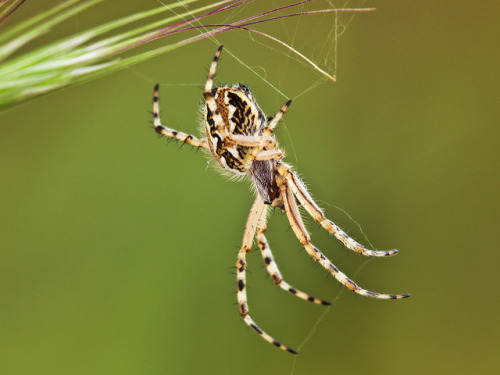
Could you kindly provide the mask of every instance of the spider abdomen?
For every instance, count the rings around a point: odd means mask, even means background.
[[[248,173],[250,167],[253,161],[252,156],[253,147],[249,146],[243,146],[230,141],[225,135],[225,131],[231,135],[255,137],[261,135],[266,123],[266,117],[260,109],[249,90],[245,85],[240,84],[233,86],[221,86],[214,90],[212,94],[216,104],[216,109],[215,113],[205,104],[204,120],[209,149],[220,166],[225,170],[229,172],[241,175]]]

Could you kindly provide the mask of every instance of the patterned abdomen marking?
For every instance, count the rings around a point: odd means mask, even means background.
[[[261,135],[266,122],[265,116],[257,105],[248,88],[244,85],[240,85],[228,87],[220,87],[215,90],[214,97],[217,107],[217,113],[215,114],[211,111],[208,105],[205,105],[205,120],[206,132],[210,150],[219,164],[225,169],[238,174],[246,174],[252,163],[251,152],[251,148],[246,146],[236,145],[227,139],[227,134],[250,136],[256,136]]]

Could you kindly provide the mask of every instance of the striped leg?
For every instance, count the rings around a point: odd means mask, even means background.
[[[278,113],[265,128],[261,137],[260,145],[253,150],[252,157],[255,159],[260,152],[264,149],[272,135],[273,132],[283,115],[290,105],[293,100],[288,100],[283,106]]]
[[[409,297],[409,294],[396,295],[392,294],[382,294],[373,292],[360,288],[356,283],[351,280],[326,258],[322,252],[313,245],[302,221],[294,195],[289,187],[283,182],[280,187],[287,215],[292,228],[295,234],[310,256],[319,263],[327,270],[343,285],[350,290],[358,294],[368,297],[379,299],[400,299]]]
[[[217,124],[217,130],[221,136],[222,134],[225,140],[240,146],[255,147],[259,150],[252,155],[255,156],[266,146],[274,146],[275,144],[274,140],[269,139],[276,125],[291,101],[287,103],[276,117],[278,117],[271,122],[271,129],[264,131],[264,138],[260,136],[250,136],[234,134],[231,133],[225,128],[223,119],[212,91],[214,79],[218,63],[223,47],[221,44],[216,52],[212,61],[204,91],[203,93],[208,109],[211,113],[215,124]]]
[[[292,287],[291,285],[284,281],[280,272],[274,259],[266,238],[264,234],[267,229],[266,219],[267,209],[265,209],[262,214],[257,223],[257,236],[256,234],[257,243],[261,251],[262,256],[268,272],[274,281],[279,287],[292,294],[300,298],[317,304],[326,305],[330,305],[330,303],[326,301],[318,299]]]
[[[218,63],[223,47],[221,44],[216,52],[213,59],[209,70],[209,74],[207,80],[203,94],[209,111],[211,112],[215,124],[217,124],[217,129],[220,135],[223,135],[226,141],[242,146],[251,147],[261,146],[262,142],[261,137],[232,134],[224,127],[224,123],[216,101],[212,92],[214,79]]]
[[[277,341],[258,327],[250,316],[247,302],[246,285],[246,254],[251,250],[258,220],[262,215],[266,207],[264,203],[260,197],[257,197],[251,209],[246,226],[242,246],[238,254],[237,263],[237,279],[238,289],[237,296],[240,314],[247,325],[253,329],[263,338],[270,343],[284,350],[294,354],[298,353],[292,349],[285,346]]]
[[[367,249],[350,237],[334,223],[325,217],[324,213],[316,204],[309,194],[305,186],[298,176],[293,172],[291,170],[290,166],[283,163],[280,163],[277,168],[279,173],[285,178],[293,193],[311,216],[325,229],[332,234],[350,250],[362,255],[373,257],[382,257],[391,256],[397,254],[398,250],[394,249],[393,250],[379,251],[371,250]]]
[[[228,133],[225,128],[223,124],[224,124],[220,111],[218,108],[216,101],[212,92],[214,79],[216,72],[217,66],[223,47],[221,44],[217,50],[215,54],[210,67],[208,76],[207,80],[203,94],[205,99],[208,110],[212,115],[213,120],[216,125],[217,123],[217,129],[220,135],[224,135],[224,137],[227,137]]]
[[[208,148],[207,142],[205,138],[199,139],[191,135],[181,132],[175,130],[164,126],[161,123],[159,112],[159,84],[156,84],[154,89],[153,102],[153,109],[154,123],[155,131],[160,134],[183,142],[196,147],[201,147]]]

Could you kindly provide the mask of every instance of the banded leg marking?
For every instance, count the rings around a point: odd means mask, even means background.
[[[295,197],[290,189],[284,183],[280,186],[287,215],[292,228],[297,237],[311,257],[319,263],[327,270],[343,285],[348,289],[360,295],[378,299],[400,299],[410,297],[410,294],[402,294],[398,295],[377,293],[366,290],[358,286],[355,282],[351,280],[343,273],[318,249],[311,243],[309,234],[307,233],[299,212]]]
[[[267,229],[266,218],[267,210],[264,211],[257,224],[257,232],[256,237],[258,246],[261,251],[262,256],[268,272],[273,280],[280,288],[304,300],[323,305],[330,305],[330,302],[318,299],[291,286],[291,285],[284,281],[276,263],[273,257],[272,253],[265,235]]]
[[[219,59],[223,48],[222,44],[217,50],[212,61],[209,71],[209,73],[203,94],[207,105],[209,110],[212,114],[215,124],[218,124],[217,129],[219,133],[225,137],[227,137],[228,133],[223,125],[224,123],[216,102],[214,95],[212,92],[213,84]]]
[[[292,100],[288,100],[283,106],[280,110],[267,126],[262,133],[260,145],[253,150],[252,156],[254,159],[264,148],[268,141],[271,137],[278,123],[282,117],[285,112],[291,104]]]
[[[257,221],[262,215],[266,208],[265,204],[260,197],[257,197],[251,209],[245,229],[242,246],[238,254],[237,261],[237,281],[238,289],[237,296],[240,314],[242,317],[245,323],[258,333],[263,339],[283,350],[287,351],[293,354],[297,354],[296,351],[280,343],[257,326],[249,314],[246,290],[246,254],[251,250],[257,226]]]
[[[217,67],[221,52],[222,52],[223,47],[221,44],[217,50],[214,56],[209,70],[209,74],[207,80],[204,91],[204,95],[206,100],[208,99],[207,97],[213,98],[212,92],[213,82],[216,72]],[[214,100],[213,102],[209,104],[210,109],[214,112],[216,111],[216,104]],[[211,107],[212,103],[215,106]]]
[[[288,165],[281,163],[278,166],[278,171],[287,181],[292,190],[293,193],[311,216],[325,229],[332,234],[350,250],[365,256],[376,257],[385,257],[395,255],[399,252],[396,249],[380,251],[372,250],[367,249],[350,237],[339,227],[325,216],[323,212],[316,204],[309,194],[304,184],[295,174]]]
[[[208,148],[207,142],[205,138],[198,139],[192,135],[181,132],[167,127],[161,124],[160,116],[159,111],[159,84],[156,84],[154,89],[153,100],[153,106],[154,126],[157,133],[167,137],[175,139],[196,147],[201,147]]]

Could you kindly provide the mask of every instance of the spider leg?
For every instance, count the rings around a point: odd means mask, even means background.
[[[264,146],[270,149],[262,151],[261,145],[261,136],[252,136],[236,134],[228,133],[225,138],[225,142],[236,145],[241,146],[257,148],[261,149],[261,152],[256,155],[257,156],[252,156],[254,160],[267,160],[272,159],[279,160],[283,158],[283,153],[279,150],[273,150],[276,149],[276,141],[271,138],[268,139]],[[271,156],[269,156],[272,149],[273,151]]]
[[[207,80],[203,94],[208,108],[208,111],[212,113],[212,117],[216,125],[217,123],[217,129],[220,135],[227,137],[228,133],[226,129],[223,125],[224,123],[219,109],[213,93],[212,92],[213,84],[216,71],[221,52],[224,46],[220,45],[215,54],[210,67],[208,76]]]
[[[266,207],[264,203],[260,197],[257,197],[251,209],[245,229],[242,246],[238,254],[237,261],[237,277],[238,289],[237,296],[240,314],[247,325],[253,329],[263,338],[270,343],[284,350],[297,355],[297,352],[280,343],[259,328],[250,316],[248,307],[246,289],[246,254],[251,250],[258,220],[262,215]]]
[[[183,142],[188,144],[192,146],[208,148],[207,142],[205,138],[199,139],[191,135],[163,126],[161,123],[159,112],[159,84],[156,84],[154,89],[153,100],[153,109],[154,123],[155,131],[160,134]]]
[[[241,146],[251,147],[255,147],[260,145],[261,137],[259,136],[251,136],[236,134],[228,133],[225,139],[231,143]]]
[[[319,263],[327,270],[343,285],[350,290],[358,294],[368,297],[379,299],[400,299],[410,297],[410,294],[393,295],[395,294],[384,294],[372,292],[359,287],[355,282],[351,280],[326,258],[324,254],[311,243],[309,235],[304,225],[297,205],[295,196],[286,182],[280,184],[280,189],[282,194],[286,213],[292,228],[295,234],[310,256]]]
[[[391,256],[397,254],[398,250],[394,249],[393,250],[377,251],[367,249],[350,237],[334,223],[328,219],[326,217],[321,209],[317,205],[309,194],[304,184],[291,169],[291,167],[281,162],[277,167],[279,174],[285,178],[293,193],[311,216],[325,229],[332,234],[350,250],[362,255],[373,257],[382,257]]]
[[[255,158],[264,148],[269,139],[270,139],[275,128],[285,112],[291,104],[292,100],[288,100],[276,115],[266,127],[263,132],[261,136],[261,140],[259,146],[255,148],[252,154],[252,157]]]
[[[281,160],[284,156],[282,151],[278,149],[274,149],[272,150],[266,150],[262,151],[256,155],[254,160]]]
[[[213,58],[209,71],[209,73],[203,94],[211,111],[216,113],[217,107],[215,101],[213,100],[213,96],[212,92],[213,84],[218,62],[223,47],[221,44],[217,50]]]
[[[258,246],[261,251],[262,256],[268,272],[273,280],[279,287],[292,294],[304,300],[323,305],[330,305],[330,302],[318,299],[299,290],[298,290],[283,280],[282,276],[274,259],[267,240],[264,233],[266,232],[267,228],[266,220],[267,214],[267,206],[266,208],[257,222],[257,233],[256,237]]]

